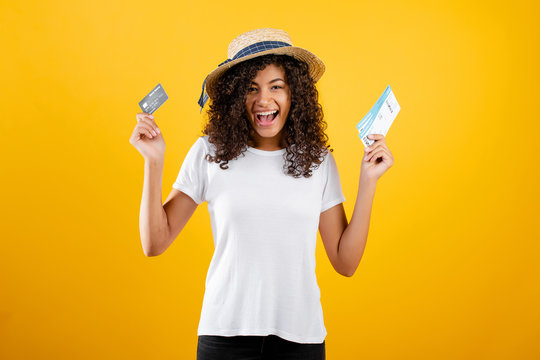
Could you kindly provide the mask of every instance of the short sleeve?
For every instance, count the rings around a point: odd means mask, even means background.
[[[321,213],[336,205],[341,203],[345,201],[345,198],[342,189],[339,175],[336,163],[332,153],[328,151],[323,168],[323,188],[321,208]]]
[[[207,152],[207,148],[203,137],[199,137],[189,150],[182,164],[176,180],[172,186],[173,188],[183,192],[189,196],[198,204],[206,201],[206,197],[208,162],[205,158]]]

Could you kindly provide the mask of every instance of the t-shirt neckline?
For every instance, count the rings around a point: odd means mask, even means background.
[[[272,151],[269,151],[257,149],[250,146],[249,145],[246,149],[252,153],[259,155],[266,156],[278,156],[286,152],[286,148],[281,149]]]

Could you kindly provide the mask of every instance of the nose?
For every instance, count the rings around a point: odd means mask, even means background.
[[[263,88],[258,92],[256,99],[256,104],[261,105],[261,107],[263,107],[267,104],[271,103],[272,100],[271,95],[269,91]]]

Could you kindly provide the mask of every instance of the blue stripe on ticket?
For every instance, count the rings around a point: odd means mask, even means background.
[[[375,104],[356,126],[360,137],[365,146],[370,145],[375,141],[366,137],[370,134],[381,134],[386,136],[386,134],[398,113],[400,108],[389,84]]]

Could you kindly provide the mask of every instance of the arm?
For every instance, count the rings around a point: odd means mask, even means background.
[[[336,271],[345,276],[352,276],[356,270],[363,254],[367,240],[369,226],[373,200],[377,181],[393,164],[393,156],[386,144],[383,134],[371,134],[367,137],[374,140],[371,146],[365,148],[364,156],[362,162],[357,199],[350,224],[347,223],[347,219],[342,204],[334,206],[321,214],[319,228],[323,242],[329,258]]]
[[[145,162],[145,169],[143,191],[140,212],[140,228],[141,242],[145,256],[157,256],[164,252],[176,238],[196,209],[197,205],[189,196],[175,189],[172,190],[166,202],[162,206],[162,184],[163,162],[149,160]]]
[[[342,275],[349,277],[353,275],[357,268],[361,259],[366,245],[370,220],[372,205],[374,197],[376,185],[376,180],[361,176],[359,183],[358,193],[353,214],[351,218],[351,222],[348,224],[343,205],[339,204],[325,211],[320,215],[319,228],[322,240],[331,263],[335,270]]]

